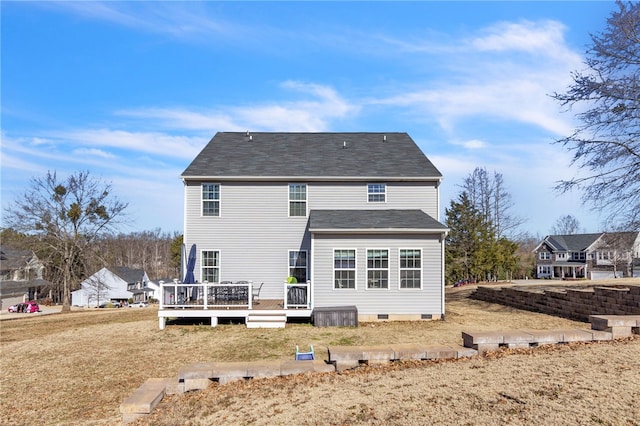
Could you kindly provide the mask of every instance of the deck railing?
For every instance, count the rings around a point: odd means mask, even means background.
[[[300,283],[284,283],[284,309],[298,308],[311,309],[312,307],[312,300],[311,281]]]
[[[197,283],[189,284],[175,281],[170,283],[160,283],[160,292],[159,309],[172,308],[196,308],[203,309],[216,308],[243,307],[247,309],[252,309],[252,296],[253,284],[251,281],[243,282],[218,284],[216,283]]]
[[[253,309],[252,293],[254,285],[252,281],[229,283],[199,283],[187,284],[175,280],[171,282],[160,282],[159,309],[165,309],[180,308],[201,309],[238,308]],[[311,281],[300,283],[284,283],[283,305],[284,309],[312,309],[312,292]]]

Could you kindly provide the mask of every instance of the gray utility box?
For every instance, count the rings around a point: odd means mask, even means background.
[[[325,326],[338,326],[357,327],[358,323],[358,315],[356,306],[341,306],[337,307],[318,307],[314,308],[312,313],[314,326],[324,327]]]

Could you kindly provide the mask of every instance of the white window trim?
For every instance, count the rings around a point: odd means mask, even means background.
[[[540,261],[541,260],[550,260],[551,258],[551,253],[549,252],[540,252],[538,257]]]
[[[290,276],[292,266],[289,264],[292,252],[301,253],[299,252],[304,252],[306,255],[305,276],[306,275],[308,281],[310,279],[309,274],[309,266],[310,262],[308,250],[294,250],[292,249],[287,251],[287,277]]]
[[[200,186],[200,216],[208,218],[211,217],[220,217],[222,212],[221,206],[222,206],[221,200],[222,196],[222,185],[219,183],[207,182],[203,182]],[[206,185],[218,185],[218,200],[209,200],[203,198],[203,187]],[[213,202],[217,201],[218,205],[218,215],[204,215],[204,202],[206,201]]]
[[[358,267],[357,263],[358,259],[358,250],[354,248],[332,248],[332,264],[333,262],[332,280],[333,283],[332,288],[335,291],[354,291],[358,289]],[[337,269],[335,266],[335,252],[339,250],[342,251],[354,251],[355,260],[354,269],[353,267],[354,275],[354,288],[337,288],[335,284],[335,273],[337,270],[344,271],[350,271],[350,268],[341,268]]]
[[[423,252],[422,248],[418,247],[398,247],[398,290],[403,291],[417,291],[423,289],[424,281],[424,276],[423,267],[424,263]],[[401,268],[401,256],[400,254],[402,250],[416,250],[420,252],[420,268]],[[409,270],[413,271],[418,270],[420,273],[420,287],[416,288],[402,288],[401,285],[402,279],[401,272],[404,270]]]
[[[388,248],[366,248],[365,251],[365,289],[368,291],[389,291],[391,288],[390,282],[391,250]],[[368,268],[368,251],[373,250],[387,251],[387,260],[388,264],[386,269],[387,273],[387,288],[381,288],[369,287],[368,282],[368,272],[371,270],[385,270],[382,268]]]
[[[385,183],[368,183],[367,186],[367,203],[378,204],[383,204],[387,203],[387,184]],[[384,192],[370,192],[370,186],[373,185],[379,185],[383,187],[384,188]],[[371,195],[379,195],[381,194],[385,195],[384,196],[384,200],[382,201],[371,201],[370,198]]]
[[[204,273],[203,273],[205,269],[218,269],[218,284],[221,280],[221,263],[222,265],[221,256],[221,249],[204,249],[200,251],[200,282],[204,284]],[[218,266],[204,266],[204,252],[217,252]]]
[[[287,184],[287,196],[288,200],[287,207],[287,213],[288,217],[297,218],[308,217],[309,205],[308,206],[309,191],[309,187],[307,183],[301,183],[291,182]],[[291,202],[301,202],[304,200],[292,200],[291,198],[290,185],[304,185],[305,189],[305,197],[304,201],[305,205],[305,216],[291,216]]]
[[[539,265],[538,268],[538,274],[552,274],[552,266],[550,265]]]

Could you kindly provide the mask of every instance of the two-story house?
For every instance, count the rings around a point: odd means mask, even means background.
[[[635,261],[640,258],[640,232],[616,232],[602,233],[563,235],[548,235],[543,240],[534,250],[536,262],[536,272],[538,278],[572,279],[601,279],[633,276],[634,272],[633,266]]]
[[[215,135],[182,174],[184,185],[184,241],[187,248],[197,247],[191,266],[197,286],[189,286],[189,295],[176,283],[170,283],[164,291],[159,312],[161,328],[166,316],[208,316],[216,326],[218,317],[235,316],[248,318],[271,303],[274,316],[281,308],[287,316],[311,316],[314,308],[356,306],[359,320],[441,318],[444,314],[444,240],[447,230],[439,221],[439,187],[442,176],[407,133],[277,133],[223,132]],[[259,305],[248,294],[254,293],[260,282]]]
[[[42,288],[51,284],[43,279],[44,265],[38,258],[33,251],[16,249],[5,245],[0,247],[0,309],[5,308],[14,304],[38,299],[41,295]]]

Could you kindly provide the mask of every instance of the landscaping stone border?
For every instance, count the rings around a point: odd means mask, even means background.
[[[543,313],[580,321],[588,322],[591,315],[640,315],[640,286],[630,285],[623,288],[596,286],[592,288],[578,289],[574,288],[541,290],[532,288],[480,286],[471,294],[470,298],[513,307],[520,309]]]
[[[545,330],[462,331],[463,346],[450,345],[395,344],[371,346],[329,346],[327,353],[327,360],[275,360],[248,362],[200,362],[188,365],[180,369],[177,377],[173,379],[163,378],[149,379],[120,405],[123,425],[150,414],[166,394],[174,394],[206,389],[213,380],[223,384],[234,381],[255,378],[273,377],[309,373],[331,373],[357,367],[361,364],[384,363],[406,360],[437,360],[470,357],[490,351],[498,350],[502,347],[513,348],[526,348],[549,344],[610,340],[640,334],[640,315],[590,315],[591,330],[573,329]]]

